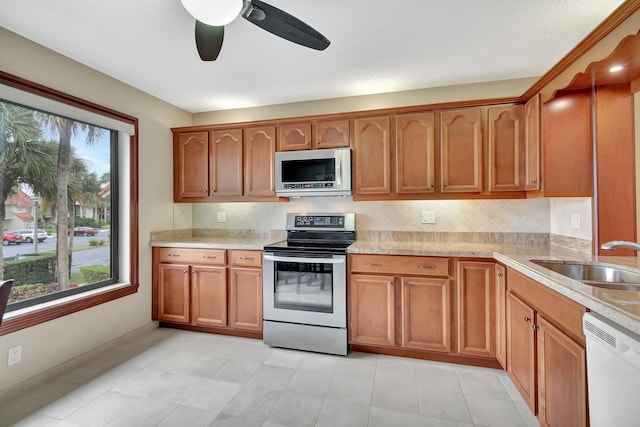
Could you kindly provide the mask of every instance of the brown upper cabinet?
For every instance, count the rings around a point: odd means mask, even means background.
[[[482,192],[482,159],[483,154],[482,145],[482,108],[467,108],[444,111],[440,113],[441,189],[442,193],[453,192]]]
[[[198,132],[191,132],[174,134],[174,201],[189,201],[192,199],[197,199],[209,197],[209,132],[205,131]]]
[[[240,128],[236,129],[212,131],[210,162],[211,161],[210,173],[211,177],[211,196],[216,197],[243,196],[243,130]]]
[[[276,145],[276,126],[258,126],[243,128],[226,128],[174,134],[174,202],[199,202],[261,200],[277,200],[275,193],[275,183],[274,160]]]
[[[288,151],[329,148],[350,147],[350,121],[347,119],[329,119],[327,120],[319,120],[311,122],[291,123],[284,123],[279,125],[278,151]]]
[[[524,141],[523,106],[514,104],[493,107],[489,107],[487,120],[488,130],[488,188],[489,192],[504,191],[522,191],[524,187],[524,172],[523,168],[524,158],[524,152],[523,145]]]
[[[592,138],[591,95],[590,90],[579,90],[560,94],[542,106],[544,180],[543,187],[545,196],[568,197],[591,197],[593,185],[592,160]]]
[[[354,120],[354,126],[355,182],[353,190],[354,194],[372,194],[389,195],[391,188],[390,178],[391,174],[391,156],[390,119],[387,115],[381,117],[359,118]]]
[[[398,194],[407,193],[432,193],[435,189],[435,160],[434,156],[435,116],[433,112],[404,114],[396,116],[396,134],[395,157],[396,161],[395,182],[395,189]]]
[[[524,126],[525,135],[524,139],[525,149],[525,176],[524,189],[527,191],[535,191],[540,190],[540,132],[540,96],[538,93],[528,101],[524,107]]]

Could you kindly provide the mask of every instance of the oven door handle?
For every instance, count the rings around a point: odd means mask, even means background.
[[[338,264],[343,264],[346,260],[343,258],[336,259],[330,258],[325,258],[303,257],[274,256],[272,255],[264,254],[263,256],[264,260],[271,261],[289,262],[308,263]]]

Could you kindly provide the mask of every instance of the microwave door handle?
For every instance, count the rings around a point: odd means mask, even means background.
[[[327,258],[319,258],[307,257],[309,258],[301,257],[291,257],[285,256],[283,257],[264,254],[263,257],[266,261],[271,261],[292,262],[305,263],[315,262],[327,264],[340,264],[344,263],[344,258],[339,259]]]
[[[336,160],[336,183],[339,187],[341,184],[341,169],[342,159],[342,155],[340,155],[335,158]]]

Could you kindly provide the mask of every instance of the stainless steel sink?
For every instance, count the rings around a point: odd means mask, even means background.
[[[537,260],[533,259],[531,262],[570,278],[574,280],[580,281],[588,285],[604,288],[626,290],[631,290],[640,291],[640,272],[634,270],[619,266],[608,265],[590,262],[550,260]]]

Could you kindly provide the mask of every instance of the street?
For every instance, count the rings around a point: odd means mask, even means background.
[[[79,266],[100,264],[101,265],[109,265],[110,255],[110,246],[98,246],[83,250],[74,252],[72,256],[72,263],[71,272],[79,272]],[[3,246],[3,258],[15,257],[18,254],[33,253],[34,246],[33,243],[22,243],[16,245],[12,244],[7,246]],[[90,239],[107,240],[108,231],[103,230],[94,236],[74,236],[73,242],[74,246],[79,246],[88,245]],[[56,249],[56,236],[50,236],[42,242],[38,242],[38,252]]]

